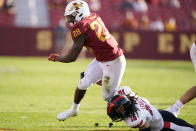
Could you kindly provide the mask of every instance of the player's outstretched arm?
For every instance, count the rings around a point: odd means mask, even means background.
[[[144,125],[138,129],[140,130],[138,131],[151,131],[151,129],[148,122],[146,121]]]
[[[74,38],[74,43],[71,49],[68,54],[63,56],[56,54],[51,54],[48,58],[49,61],[58,61],[63,63],[67,63],[74,62],[78,57],[83,47],[85,40],[87,37],[85,34],[82,34],[79,36],[75,39]]]

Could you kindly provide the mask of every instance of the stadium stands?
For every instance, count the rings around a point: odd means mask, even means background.
[[[163,23],[163,24],[171,18],[175,19],[174,20],[174,25],[176,22],[175,29],[175,30],[180,31],[185,31],[196,30],[196,1],[194,0],[174,0],[174,2],[171,2],[171,0],[146,0],[147,4],[147,11],[141,12],[139,12],[135,7],[134,9],[135,4],[136,3],[144,0],[114,0],[103,0],[99,0],[101,7],[102,8],[95,12],[98,13],[102,18],[106,25],[110,28],[114,28],[125,27],[124,20],[125,22],[126,16],[126,12],[129,11],[134,15],[134,19],[135,19],[140,23],[144,14],[149,17],[151,23],[153,21],[158,17],[160,17]],[[48,0],[49,11],[50,17],[50,25],[51,27],[55,27],[59,24],[59,20],[63,18],[65,4],[65,0]],[[6,12],[1,10],[0,13],[0,25],[6,26],[10,26],[14,25],[14,15],[10,15],[10,14]],[[123,6],[124,1],[125,2],[130,2],[131,4],[130,8]],[[89,3],[95,1],[93,0],[85,0]],[[138,30],[142,29],[139,24]],[[126,9],[121,9],[124,8]]]
[[[14,12],[13,5],[13,1],[11,0],[7,1],[9,0],[0,0],[0,25],[7,26],[14,26]]]

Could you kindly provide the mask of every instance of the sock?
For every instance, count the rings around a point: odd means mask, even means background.
[[[80,104],[75,104],[77,103],[73,102],[72,108],[77,111],[79,110],[79,108]]]
[[[182,108],[183,104],[180,100],[177,100],[175,104],[172,106],[174,107],[178,109],[178,110]]]

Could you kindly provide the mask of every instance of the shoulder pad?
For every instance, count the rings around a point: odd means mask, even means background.
[[[121,95],[125,95],[128,96],[126,95],[135,96],[135,93],[127,86],[123,86],[119,87],[115,92],[114,95],[120,94]]]
[[[73,40],[79,36],[84,33],[88,30],[90,26],[90,22],[87,20],[83,20],[79,22],[72,27],[71,34]]]

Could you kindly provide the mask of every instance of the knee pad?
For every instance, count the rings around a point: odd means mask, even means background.
[[[86,78],[88,77],[82,77],[84,78],[80,79],[78,86],[79,89],[82,90],[87,90],[89,86],[90,87],[93,83],[90,83],[88,79]]]

